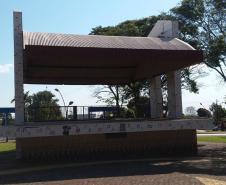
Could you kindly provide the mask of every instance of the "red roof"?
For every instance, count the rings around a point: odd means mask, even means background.
[[[196,50],[186,43],[176,38],[169,40],[153,37],[135,37],[113,36],[103,36],[89,35],[85,36],[68,34],[38,33],[24,32],[24,83],[45,84],[124,84],[134,81],[148,79],[154,76],[202,62],[202,51],[198,51]]]

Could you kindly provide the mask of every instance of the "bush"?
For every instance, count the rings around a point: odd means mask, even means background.
[[[198,116],[201,117],[211,117],[211,114],[209,110],[208,112],[208,110],[203,108],[199,108],[197,111]]]

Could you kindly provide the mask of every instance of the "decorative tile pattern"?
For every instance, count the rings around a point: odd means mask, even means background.
[[[96,123],[92,123],[92,121],[84,123],[68,122],[63,122],[60,124],[52,125],[54,124],[45,123],[41,125],[37,125],[33,126],[30,125],[16,126],[0,127],[0,137],[8,136],[9,137],[31,137],[54,136],[72,135],[91,134],[111,133],[130,132],[136,132],[153,131],[176,130],[180,130],[203,129],[209,129],[213,128],[212,121],[211,119],[181,119],[179,120],[173,120],[151,121],[146,121],[116,122]]]

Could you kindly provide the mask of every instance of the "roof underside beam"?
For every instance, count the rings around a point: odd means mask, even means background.
[[[102,48],[76,48],[70,47],[26,46],[24,52],[24,83],[33,84],[91,84],[121,84],[147,79],[166,72],[183,68],[202,61],[202,52],[194,50],[159,50],[137,49]]]

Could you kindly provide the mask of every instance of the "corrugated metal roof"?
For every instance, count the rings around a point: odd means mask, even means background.
[[[80,35],[64,34],[29,32],[24,32],[24,78],[24,82],[30,84],[78,84],[82,85],[109,84],[124,84],[132,82],[151,78],[154,76],[202,62],[202,51],[197,51],[186,43],[178,39],[164,40],[160,38],[152,37],[132,37],[118,36]]]
[[[176,38],[169,40],[164,40],[160,38],[152,37],[137,37],[115,36],[85,35],[63,34],[50,33],[30,32],[24,32],[24,46],[28,45],[37,46],[44,46],[75,47],[86,48],[84,47],[93,48],[109,48],[132,49],[137,49],[160,50],[195,50],[190,45]]]

